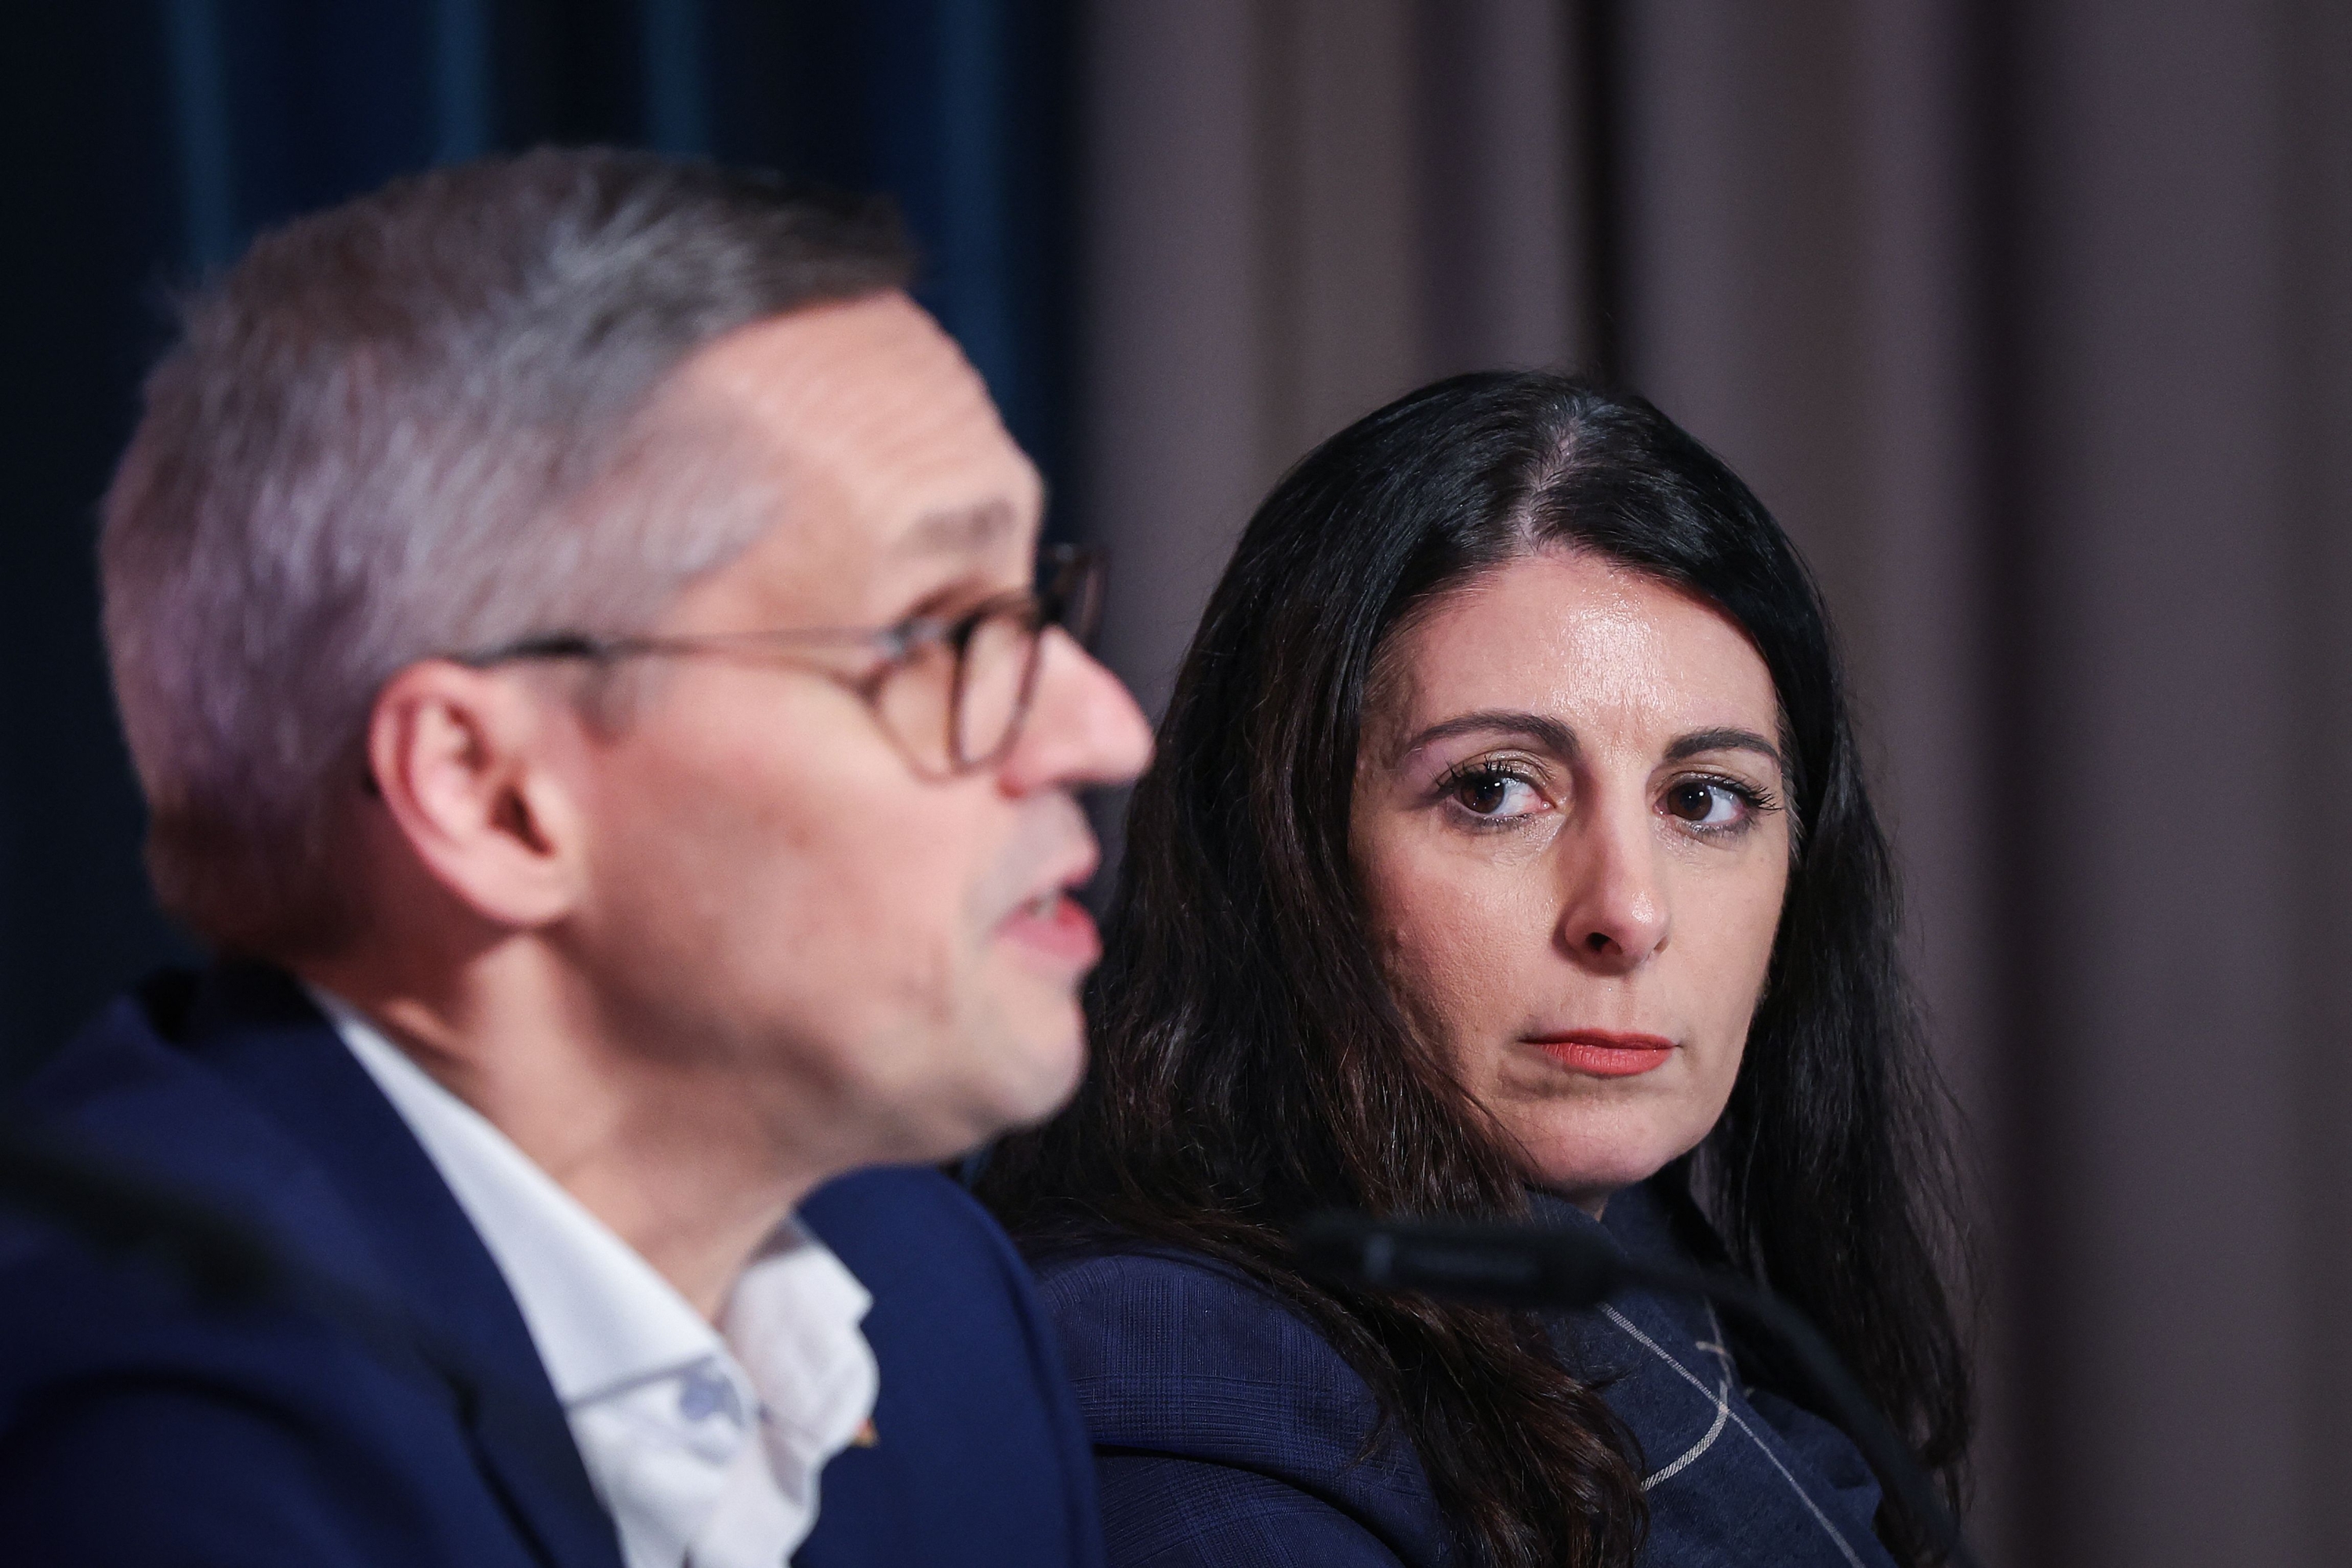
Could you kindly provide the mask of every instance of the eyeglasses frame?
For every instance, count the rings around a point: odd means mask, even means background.
[[[881,719],[879,697],[884,685],[927,647],[947,646],[953,657],[946,746],[947,776],[961,776],[1000,763],[1018,741],[1030,713],[1047,632],[1059,627],[1083,647],[1090,645],[1100,614],[1104,572],[1100,552],[1083,546],[1059,545],[1043,552],[1043,589],[1013,591],[990,597],[952,617],[918,615],[882,627],[818,627],[672,636],[603,635],[570,629],[534,633],[482,649],[450,656],[454,661],[478,669],[517,661],[580,660],[604,664],[641,657],[778,656],[832,680],[858,697],[919,772],[930,772],[914,753],[916,744]],[[970,645],[983,623],[1018,609],[1031,616],[1029,648],[1013,709],[1003,736],[984,756],[962,756],[961,721]],[[817,662],[791,660],[793,648],[826,645],[866,647],[877,655],[877,666],[857,677]]]

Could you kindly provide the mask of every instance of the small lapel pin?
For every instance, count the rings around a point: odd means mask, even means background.
[[[874,1420],[869,1416],[859,1427],[850,1439],[851,1447],[862,1448],[872,1448],[878,1445],[878,1433]]]

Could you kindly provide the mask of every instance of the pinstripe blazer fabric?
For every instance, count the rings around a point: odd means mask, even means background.
[[[1096,1447],[1109,1564],[1118,1568],[1433,1568],[1462,1561],[1417,1456],[1391,1429],[1382,1433],[1370,1388],[1310,1324],[1248,1279],[1200,1254],[1111,1241],[1039,1260],[1042,1299],[1063,1336],[1065,1354]],[[1891,1560],[1870,1529],[1879,1489],[1856,1451],[1836,1428],[1770,1394],[1746,1388],[1705,1305],[1635,1293],[1555,1323],[1564,1357],[1592,1380],[1637,1437],[1652,1523],[1642,1562],[1662,1568],[1727,1568],[1731,1564],[1890,1568]],[[1643,1253],[1673,1247],[1661,1216],[1638,1190],[1612,1201],[1606,1230],[1619,1245]],[[1539,1217],[1562,1226],[1597,1224],[1571,1205],[1542,1200]]]

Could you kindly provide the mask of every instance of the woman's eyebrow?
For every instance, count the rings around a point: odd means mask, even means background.
[[[1447,719],[1418,731],[1408,742],[1404,754],[1410,755],[1434,742],[1465,733],[1497,733],[1521,736],[1564,760],[1574,760],[1581,749],[1573,729],[1557,720],[1542,714],[1515,710],[1477,710]]]
[[[1679,761],[1705,752],[1727,750],[1742,750],[1755,752],[1768,758],[1785,778],[1788,771],[1780,749],[1764,737],[1753,731],[1735,727],[1725,727],[1696,731],[1679,737],[1666,748],[1664,758],[1668,761]]]

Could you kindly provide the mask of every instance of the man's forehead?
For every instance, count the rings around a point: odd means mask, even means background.
[[[921,512],[890,545],[894,553],[916,558],[962,555],[984,556],[993,554],[1009,544],[1024,543],[1027,521],[1006,500],[992,499],[970,506],[951,506]]]
[[[678,372],[677,385],[695,402],[719,402],[791,447],[815,450],[933,437],[1009,444],[983,383],[953,340],[919,307],[902,294],[891,292],[813,305],[740,327],[701,348]]]
[[[784,484],[805,500],[815,489],[855,509],[877,531],[867,542],[896,554],[983,551],[1033,526],[1042,500],[1039,477],[1005,432],[983,384],[952,341],[912,300],[896,292],[809,308],[741,328],[707,347],[682,372],[679,389],[696,403],[717,404]]]

